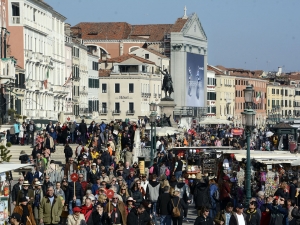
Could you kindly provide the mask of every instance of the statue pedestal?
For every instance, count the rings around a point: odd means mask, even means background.
[[[176,122],[174,122],[173,115],[174,109],[176,105],[173,99],[169,98],[165,98],[161,99],[160,103],[158,103],[158,105],[161,109],[162,117],[165,113],[167,118],[168,117],[171,115],[170,122],[171,122],[171,126],[175,128],[178,128],[178,126]]]

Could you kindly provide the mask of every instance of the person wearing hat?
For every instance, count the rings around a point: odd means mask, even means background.
[[[14,211],[12,212],[19,214],[21,217],[21,223],[24,225],[36,225],[36,221],[35,221],[31,205],[29,204],[28,203],[28,199],[25,197],[21,197],[19,200],[19,205],[15,206]]]
[[[83,214],[81,212],[81,208],[77,206],[75,207],[73,207],[72,212],[73,210],[73,214],[72,215],[68,215],[68,225],[79,225],[83,223],[83,220],[85,225],[85,218]]]
[[[109,217],[111,218],[111,222],[114,224],[120,224],[127,225],[127,216],[125,204],[121,201],[119,201],[119,198],[117,194],[116,193],[113,197],[112,201],[109,202],[105,207],[105,212],[107,212]]]
[[[54,224],[59,224],[60,220],[60,217],[62,213],[63,208],[63,204],[62,203],[61,198],[58,197],[54,195],[54,189],[52,186],[47,188],[47,195],[43,197],[40,204],[39,213],[40,223],[43,224],[43,223],[47,225]]]
[[[12,215],[10,217],[10,221],[9,222],[13,225],[19,225],[21,222],[21,215],[18,213],[12,213]]]
[[[98,172],[96,163],[92,163],[92,165],[91,169],[88,174],[88,181],[93,184],[95,184],[96,183],[97,177],[101,176],[100,175],[99,170]]]
[[[244,212],[244,207],[242,203],[238,203],[236,207],[236,212],[232,212],[232,214],[229,221],[229,225],[248,225],[247,221],[246,220],[246,214]]]
[[[40,181],[36,181],[34,185],[34,192],[33,209],[34,217],[36,221],[36,224],[39,224],[38,218],[39,216],[39,205],[44,195],[43,194],[42,187],[42,183]]]
[[[29,189],[30,183],[28,181],[24,181],[22,187],[22,188],[23,189],[19,190],[18,195],[16,201],[17,206],[20,202],[20,199],[25,198],[23,197],[27,198],[27,200],[31,202],[31,204],[34,198],[34,194],[32,189]]]
[[[17,183],[13,186],[11,193],[12,202],[15,206],[16,204],[16,199],[17,201],[19,191],[22,190],[22,186],[24,181],[24,177],[22,176],[20,176]]]

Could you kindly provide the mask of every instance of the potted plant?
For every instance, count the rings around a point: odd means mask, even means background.
[[[23,116],[23,117],[24,122],[27,118],[27,116]]]
[[[16,112],[16,110],[12,109],[8,109],[7,112],[9,116],[13,116]]]
[[[22,119],[22,116],[18,114],[17,115],[16,113],[15,118],[19,119]]]

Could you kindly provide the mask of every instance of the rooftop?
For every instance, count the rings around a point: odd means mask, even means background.
[[[113,58],[107,59],[106,62],[111,63],[120,63],[127,60],[131,58],[133,58],[143,63],[152,64],[156,65],[155,64],[155,63],[151,61],[145,59],[132,54],[126,54]],[[99,62],[103,62],[103,60],[99,60]]]

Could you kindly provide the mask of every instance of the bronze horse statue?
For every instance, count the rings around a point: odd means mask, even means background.
[[[164,76],[163,80],[162,89],[165,93],[165,98],[171,98],[171,93],[174,92],[172,79],[170,74],[168,72],[166,68],[164,71],[160,70],[160,71]]]

